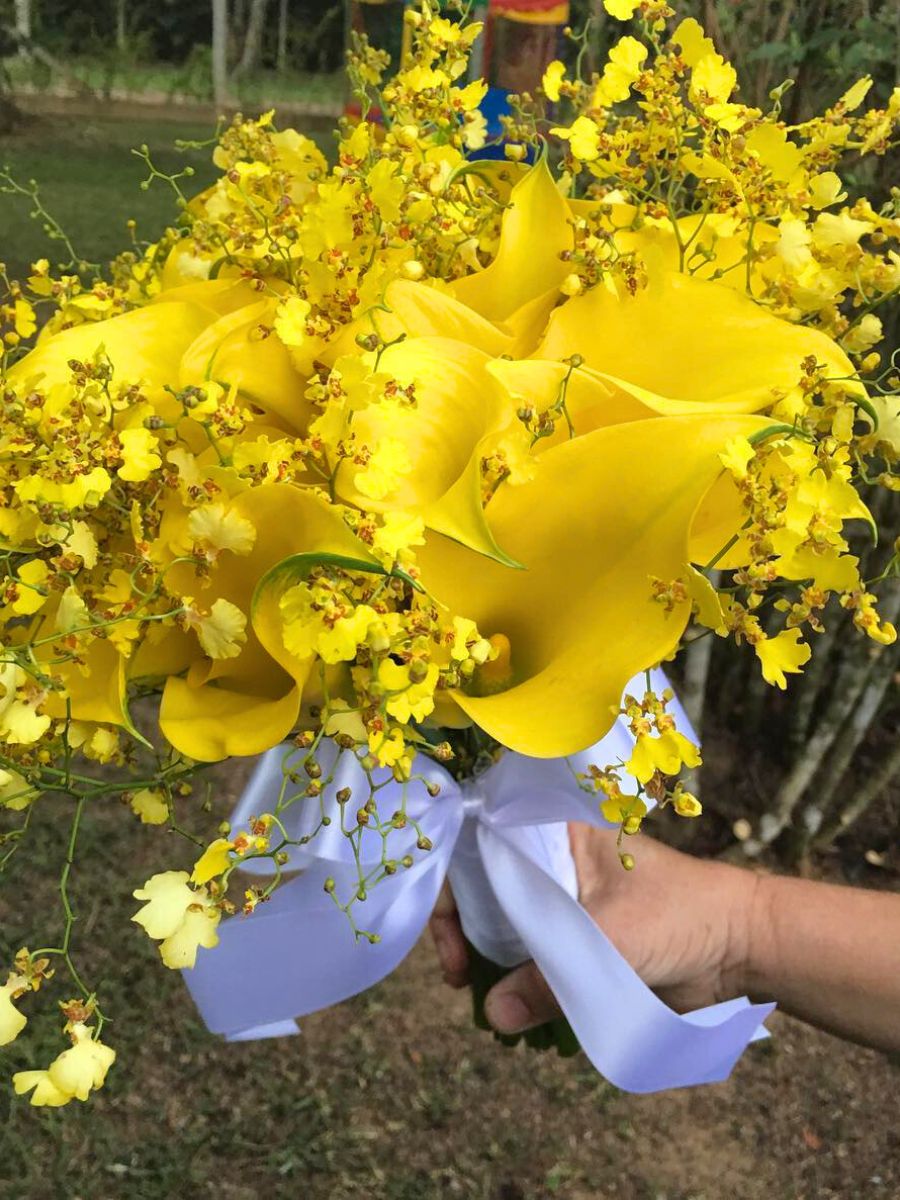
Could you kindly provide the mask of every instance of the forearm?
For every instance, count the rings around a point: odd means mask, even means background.
[[[900,895],[815,883],[783,877],[759,876],[749,927],[743,990],[754,999],[774,999],[783,1010],[837,1035],[885,1050],[900,1050]]]

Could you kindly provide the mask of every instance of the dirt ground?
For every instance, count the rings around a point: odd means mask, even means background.
[[[151,944],[127,919],[135,906],[129,891],[155,870],[188,864],[191,849],[175,839],[136,829],[112,801],[110,811],[94,813],[85,827],[73,892],[82,919],[76,940],[79,956],[115,1018],[107,1034],[120,1056],[106,1087],[90,1104],[53,1112],[30,1110],[0,1083],[0,1200],[117,1200],[301,1198],[305,1200],[550,1200],[896,1200],[900,1195],[900,1129],[895,1121],[900,1065],[776,1015],[769,1044],[751,1047],[728,1083],[644,1098],[623,1094],[604,1082],[585,1061],[505,1048],[472,1027],[467,995],[450,992],[440,982],[432,947],[424,941],[392,977],[362,997],[305,1020],[299,1038],[227,1046],[204,1032],[177,974],[162,970]],[[0,960],[36,935],[36,911],[45,935],[55,882],[42,864],[57,861],[66,835],[65,807],[53,801],[33,830],[32,858],[20,857],[0,896]],[[34,1032],[2,1053],[3,1074],[48,1060],[61,1048],[52,1018],[33,1022]],[[215,807],[227,810],[240,780],[240,772],[220,769]]]

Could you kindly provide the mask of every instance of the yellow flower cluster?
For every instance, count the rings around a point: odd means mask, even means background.
[[[891,143],[900,93],[883,110],[856,116],[865,83],[799,128],[734,101],[735,75],[693,20],[672,27],[666,4],[608,0],[610,14],[624,20],[640,8],[647,37],[622,37],[596,78],[572,79],[555,63],[544,80],[555,123],[523,114],[516,127],[534,140],[531,166],[520,143],[499,163],[466,160],[483,139],[482,82],[464,78],[475,29],[444,18],[429,0],[409,14],[411,54],[379,91],[384,57],[361,45],[350,66],[356,87],[386,122],[343,127],[334,164],[299,132],[275,129],[273,115],[233,123],[214,152],[219,181],[184,204],[180,227],[117,260],[108,281],[54,278],[44,260],[3,300],[0,434],[0,807],[21,814],[47,789],[82,797],[98,791],[78,760],[115,764],[125,773],[117,785],[140,822],[178,826],[175,807],[201,764],[257,754],[289,739],[308,751],[303,774],[252,829],[216,838],[190,874],[162,871],[134,894],[145,903],[135,917],[172,968],[188,966],[215,941],[232,871],[247,854],[284,859],[283,807],[320,796],[329,782],[315,756],[324,739],[402,783],[415,776],[417,754],[448,755],[433,733],[473,725],[502,746],[537,756],[564,756],[594,744],[623,710],[637,738],[632,760],[590,774],[607,815],[635,833],[651,797],[693,817],[699,803],[667,779],[699,758],[654,694],[621,703],[626,681],[676,652],[690,620],[753,645],[769,683],[801,669],[830,597],[872,638],[891,640],[847,540],[846,521],[872,522],[857,489],[869,477],[895,487],[900,435],[895,382],[878,376],[879,304],[900,286],[897,210],[847,200],[835,169],[842,154],[882,153]],[[35,1103],[61,1103],[101,1085],[113,1055],[73,1016],[72,1047],[46,1072],[25,1073]],[[0,994],[0,1040],[19,1033],[20,971]],[[373,796],[355,799],[347,836],[382,821]],[[562,151],[561,170],[552,169],[541,127]],[[269,894],[249,888],[240,907],[249,912]],[[639,782],[635,796],[620,791],[623,768]],[[779,632],[759,620],[769,609],[785,618]],[[41,306],[53,311],[34,339]],[[141,733],[130,708],[142,702]]]

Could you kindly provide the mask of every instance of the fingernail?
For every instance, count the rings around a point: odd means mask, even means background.
[[[532,1013],[521,995],[512,991],[495,991],[490,993],[485,1002],[485,1013],[489,1022],[498,1032],[510,1034],[519,1032],[529,1027],[533,1021]]]

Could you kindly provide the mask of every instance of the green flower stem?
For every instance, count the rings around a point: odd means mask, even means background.
[[[522,1041],[531,1049],[544,1051],[555,1048],[560,1057],[573,1057],[580,1049],[580,1045],[567,1019],[562,1016],[520,1034],[506,1035],[493,1031],[485,1015],[485,1001],[488,993],[494,985],[510,973],[511,968],[501,967],[486,958],[466,939],[469,961],[469,971],[473,1005],[473,1020],[477,1028],[492,1031],[494,1039],[507,1046],[515,1046]]]

